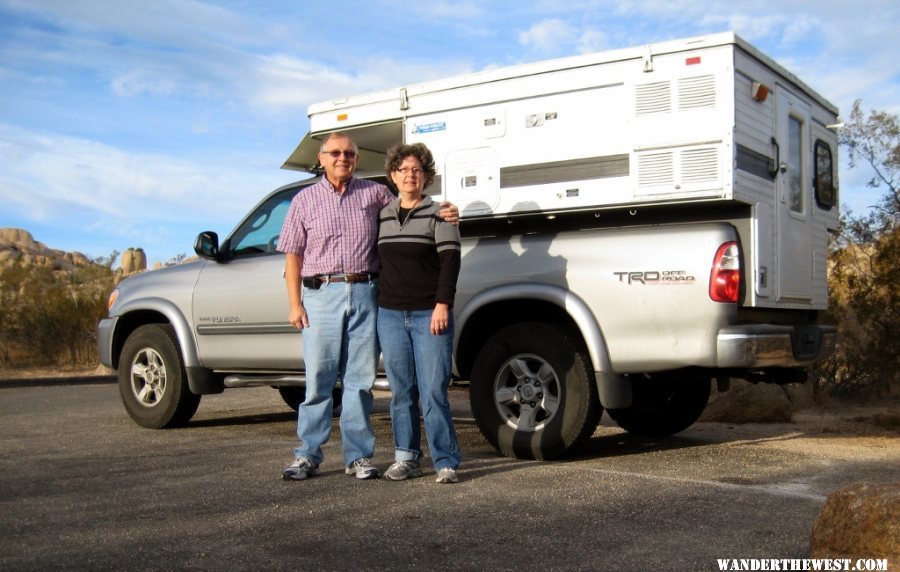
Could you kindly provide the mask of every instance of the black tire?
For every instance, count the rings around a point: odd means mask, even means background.
[[[602,413],[592,369],[584,351],[559,328],[547,324],[534,322],[513,325],[501,330],[489,339],[476,358],[470,380],[470,404],[477,424],[484,437],[503,455],[525,459],[549,459],[561,455],[594,433]]]
[[[289,407],[295,411],[298,411],[300,405],[305,399],[305,387],[285,386],[287,387],[276,387],[282,399]]]
[[[622,428],[632,434],[643,436],[661,437],[677,433],[689,427],[700,417],[708,402],[710,391],[710,378],[701,375],[673,374],[636,375],[632,382],[633,402],[632,406],[623,409],[607,410],[608,414]]]
[[[306,394],[305,387],[289,386],[276,387],[282,399],[293,411],[298,411],[300,405],[305,399]],[[333,391],[332,395],[333,405],[333,417],[339,417],[342,409],[342,388],[336,387]]]
[[[137,328],[126,340],[120,358],[118,372],[118,383],[120,395],[127,412],[136,423],[144,427],[157,429],[184,426],[197,410],[201,398],[190,391],[184,366],[174,329],[169,324],[149,324]]]

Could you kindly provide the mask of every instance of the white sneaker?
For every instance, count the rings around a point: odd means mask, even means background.
[[[457,471],[454,468],[446,467],[439,470],[437,474],[438,475],[436,481],[437,483],[446,484],[458,483],[459,480]]]
[[[379,470],[371,464],[370,459],[362,457],[356,460],[345,468],[345,473],[348,475],[355,475],[357,479],[362,480],[378,478],[379,476]]]
[[[306,480],[308,477],[318,475],[319,471],[318,465],[313,462],[309,459],[305,457],[298,457],[283,470],[282,475],[282,480]]]

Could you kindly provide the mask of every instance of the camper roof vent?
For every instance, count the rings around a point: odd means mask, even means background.
[[[667,81],[644,84],[636,86],[635,99],[636,116],[646,115],[656,113],[663,113],[671,111],[671,84]]]

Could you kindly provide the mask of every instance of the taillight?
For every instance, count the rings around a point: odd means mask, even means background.
[[[717,302],[734,303],[738,302],[741,280],[740,255],[737,243],[732,241],[722,244],[718,249],[715,256],[710,276],[709,289],[710,298]]]

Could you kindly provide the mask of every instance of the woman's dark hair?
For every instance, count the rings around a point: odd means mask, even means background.
[[[436,170],[433,155],[424,143],[415,143],[413,144],[397,144],[388,149],[385,165],[385,170],[389,180],[392,172],[399,170],[402,163],[407,157],[415,157],[420,163],[422,167],[425,180],[424,183],[424,188],[429,187],[433,182],[436,175]]]

